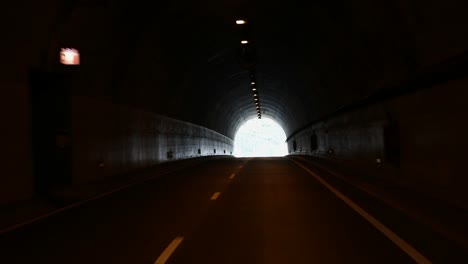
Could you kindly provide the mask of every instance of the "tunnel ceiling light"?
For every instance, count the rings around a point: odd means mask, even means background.
[[[258,101],[258,98],[255,98],[255,101]]]
[[[255,85],[255,82],[253,81],[250,83],[253,85]]]
[[[78,51],[78,50],[71,48],[62,48],[60,52],[60,62],[65,65],[79,65],[80,63],[80,55]]]
[[[252,89],[252,91],[256,91],[257,90],[254,86]]]
[[[247,24],[246,23],[246,21],[241,19],[237,20],[236,19],[236,24],[239,25]]]
[[[242,39],[241,44],[248,44],[249,43],[248,40],[243,40]]]

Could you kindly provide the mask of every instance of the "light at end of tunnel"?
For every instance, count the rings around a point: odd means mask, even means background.
[[[79,65],[80,63],[80,55],[78,51],[78,50],[71,48],[62,48],[60,54],[60,62],[65,65]]]
[[[248,44],[249,43],[248,40],[243,40],[242,39],[241,44]]]
[[[236,24],[239,25],[247,24],[246,23],[246,21],[241,19],[237,20],[236,19]]]
[[[286,137],[284,131],[278,123],[268,117],[263,117],[262,114],[258,114],[249,120],[243,125],[238,130],[235,137],[233,155],[237,157],[258,157],[281,156],[287,155],[287,144],[285,143]]]

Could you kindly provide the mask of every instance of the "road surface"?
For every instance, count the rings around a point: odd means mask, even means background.
[[[0,263],[33,263],[62,264],[82,263],[183,264],[257,263],[261,264],[360,263],[413,263],[417,262],[396,242],[383,233],[358,212],[308,172],[287,158],[256,158],[252,159],[219,159],[205,162],[198,166],[182,170],[129,188],[69,210],[0,236]],[[444,258],[444,252],[419,251],[418,245],[412,245],[410,240],[409,245],[424,257]],[[399,232],[389,224],[390,230],[399,237]],[[386,219],[379,219],[380,223],[386,225]]]

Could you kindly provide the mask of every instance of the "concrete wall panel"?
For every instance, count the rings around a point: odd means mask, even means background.
[[[233,148],[232,140],[218,133],[203,127],[185,122],[143,111],[116,105],[87,97],[75,96],[72,103],[73,107],[72,121],[73,127],[72,141],[73,155],[73,183],[79,184],[103,178],[133,170],[151,166],[167,161],[194,157],[214,155],[230,155]],[[197,154],[199,148],[201,153]]]
[[[462,120],[466,120],[466,104],[468,80],[466,79],[435,86],[431,89],[392,99],[340,115],[312,125],[302,130],[288,141],[288,149],[291,154],[311,155],[326,158],[350,165],[350,167],[370,177],[384,177],[412,188],[465,207],[468,203],[468,196],[465,190],[468,183],[465,151],[468,146],[468,124]],[[318,146],[317,150],[311,150],[311,136],[314,132],[317,136]],[[296,141],[296,150],[294,150],[294,141]],[[379,158],[383,163],[378,163]]]

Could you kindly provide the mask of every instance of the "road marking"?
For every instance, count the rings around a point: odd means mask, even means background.
[[[155,264],[165,264],[166,262],[170,257],[182,241],[183,241],[184,237],[176,237],[167,247],[161,254],[158,258],[154,263]]]
[[[55,210],[33,218],[27,220],[23,222],[9,226],[3,229],[0,229],[0,235],[10,232],[31,224],[56,215],[58,214],[83,205],[89,202],[91,202],[129,188],[155,179],[162,176],[184,169],[192,165],[184,165],[171,170],[167,171],[155,176],[151,176],[138,181],[121,186],[114,189],[97,195],[89,198],[69,205]]]
[[[220,193],[221,192],[216,192],[212,195],[211,200],[215,200],[219,197]]]
[[[332,192],[366,220],[378,230],[382,233],[396,245],[413,259],[416,263],[423,264],[428,264],[433,263],[404,240],[375,218],[343,194],[337,190],[329,184],[319,176],[308,168],[298,162],[294,160],[290,160],[307,172],[328,189]]]
[[[236,175],[234,173],[230,175],[229,179],[234,179],[234,178]]]

